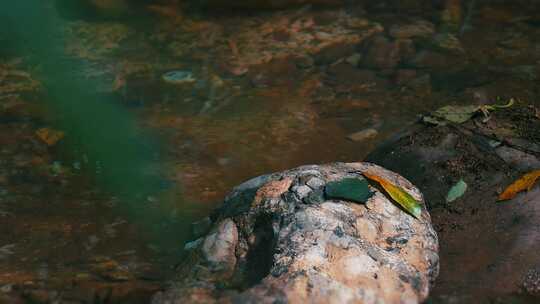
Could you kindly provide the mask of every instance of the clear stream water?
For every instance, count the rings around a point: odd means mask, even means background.
[[[89,299],[145,299],[173,273],[172,266],[180,260],[184,242],[191,238],[191,223],[209,214],[232,187],[253,176],[308,163],[361,160],[372,148],[417,119],[419,115],[447,104],[489,103],[514,97],[537,105],[540,51],[540,7],[533,1],[380,1],[375,4],[353,5],[338,9],[305,7],[282,11],[228,11],[186,7],[170,1],[132,4],[124,1],[24,1],[0,3],[0,260],[0,286],[4,294],[22,294],[37,301],[59,297],[85,301]],[[308,52],[259,64],[246,64],[258,55],[243,48],[250,45],[248,31],[269,20],[271,35],[263,36],[278,43],[293,39],[295,26],[314,27],[323,42],[325,27],[331,28],[344,14],[353,16],[381,29],[380,33],[352,45],[342,44],[321,54]],[[432,34],[407,39],[397,38],[389,30],[419,21],[432,23]],[[192,73],[193,81],[172,84],[161,77],[172,70]],[[52,132],[63,132],[60,141],[48,144],[35,132],[42,128]]]

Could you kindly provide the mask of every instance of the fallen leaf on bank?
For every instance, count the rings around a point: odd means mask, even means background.
[[[389,195],[395,201],[405,209],[409,213],[418,219],[420,217],[422,209],[419,202],[403,189],[382,178],[378,176],[363,172],[362,174],[369,179],[378,182]]]
[[[478,110],[480,106],[470,105],[468,106],[445,106],[437,110],[433,114],[433,116],[447,120],[451,122],[458,123],[458,124],[463,123],[471,119]]]
[[[526,191],[530,191],[540,177],[540,170],[536,170],[526,174],[517,180],[509,186],[499,195],[498,200],[499,201],[505,200],[509,200],[515,197],[519,192]]]
[[[501,109],[508,108],[514,105],[515,101],[515,99],[514,98],[510,98],[508,102],[505,104],[501,105],[497,104],[491,105],[483,105],[479,107],[489,111],[493,111],[497,109]]]
[[[35,133],[39,139],[40,139],[49,146],[53,146],[64,137],[64,133],[65,132],[56,130],[49,128],[39,128]]]
[[[451,187],[448,193],[446,198],[446,202],[452,202],[459,198],[459,197],[463,196],[467,189],[467,184],[461,178],[455,185]]]
[[[515,101],[512,97],[508,102],[507,104],[501,105],[496,104],[492,105],[483,105],[479,107],[478,111],[480,111],[484,116],[484,118],[482,122],[486,123],[490,118],[490,111],[494,111],[498,109],[502,109],[511,107],[515,102]]]
[[[440,119],[446,120],[454,123],[459,124],[463,123],[471,119],[475,114],[479,112],[484,115],[484,122],[490,119],[489,118],[490,111],[494,111],[498,109],[508,108],[514,105],[515,101],[512,97],[506,104],[483,105],[479,106],[475,105],[457,106],[445,106],[438,109],[429,116],[424,116],[423,119],[424,122],[437,125],[444,125],[444,121],[440,121]]]

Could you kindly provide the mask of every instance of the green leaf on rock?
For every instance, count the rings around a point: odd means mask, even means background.
[[[367,201],[373,194],[369,189],[368,183],[365,179],[361,178],[345,178],[340,180],[327,183],[325,188],[325,192],[326,198],[333,199],[339,199],[363,203]]]
[[[362,172],[364,176],[379,183],[391,198],[400,205],[410,214],[416,218],[420,218],[422,210],[420,203],[411,195],[407,191],[385,179],[379,176],[365,172]]]
[[[446,106],[439,109],[434,112],[433,116],[447,120],[454,123],[460,124],[465,122],[472,118],[477,111],[478,111],[480,107],[475,105],[470,105],[466,106]]]
[[[446,198],[446,202],[452,202],[459,198],[459,197],[463,196],[467,189],[467,184],[461,179],[453,186],[451,188],[448,193]]]

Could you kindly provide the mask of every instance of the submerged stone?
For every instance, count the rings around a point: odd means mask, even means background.
[[[189,71],[175,70],[177,71],[171,71],[166,73],[162,75],[162,78],[165,82],[173,84],[177,84],[190,83],[197,81],[196,80],[193,76],[193,74]]]
[[[369,189],[368,183],[365,179],[361,178],[345,178],[338,181],[331,182],[326,185],[325,190],[326,197],[330,199],[341,199],[351,201],[365,203],[373,194]]]
[[[368,128],[351,134],[347,136],[347,138],[353,141],[358,142],[363,141],[374,138],[378,135],[378,131],[376,129],[372,128]]]

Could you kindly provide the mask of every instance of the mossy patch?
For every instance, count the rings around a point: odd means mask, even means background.
[[[345,178],[340,180],[331,182],[326,185],[325,190],[325,194],[328,199],[339,199],[363,203],[367,201],[373,194],[370,190],[368,184],[367,180],[363,178]]]

